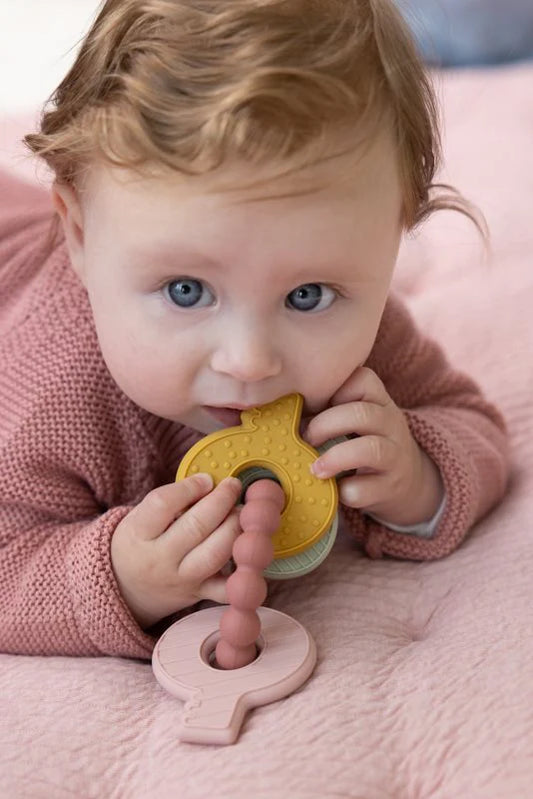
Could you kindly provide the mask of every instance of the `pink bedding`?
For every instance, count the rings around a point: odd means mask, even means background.
[[[305,578],[276,585],[269,602],[305,624],[318,645],[318,663],[312,678],[293,696],[251,713],[235,746],[211,747],[178,743],[174,732],[183,704],[160,689],[147,663],[115,659],[82,659],[0,656],[0,797],[140,799],[348,798],[353,799],[523,799],[533,796],[533,344],[533,64],[495,70],[449,74],[438,78],[445,107],[447,168],[444,175],[484,208],[493,235],[491,259],[486,259],[474,229],[456,214],[440,213],[403,249],[397,281],[421,323],[443,341],[450,356],[474,375],[506,413],[514,447],[514,475],[507,499],[450,558],[428,564],[368,560],[343,535],[322,567]],[[0,125],[0,163],[11,157],[16,120]]]

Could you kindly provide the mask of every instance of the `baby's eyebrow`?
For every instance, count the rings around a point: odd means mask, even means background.
[[[146,245],[134,245],[128,248],[128,259],[133,262],[134,266],[141,270],[151,268],[155,261],[164,264],[184,266],[188,266],[191,268],[199,267],[216,269],[220,269],[222,265],[220,262],[198,251],[169,244],[150,244]]]
[[[270,279],[293,283],[292,288],[307,283],[329,283],[339,285],[359,284],[371,281],[373,277],[355,258],[346,260],[346,256],[313,262],[310,258],[301,258],[296,265],[293,254],[286,262],[273,265],[268,271]],[[168,269],[178,270],[184,274],[188,272],[193,273],[197,270],[208,272],[231,272],[231,266],[216,258],[196,249],[168,243],[149,243],[130,247],[127,258],[136,272],[142,273],[150,271],[157,267]]]

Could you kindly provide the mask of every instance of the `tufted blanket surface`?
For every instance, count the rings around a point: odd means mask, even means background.
[[[455,213],[438,213],[402,250],[396,282],[422,325],[442,341],[452,361],[470,372],[505,412],[513,444],[514,472],[506,499],[450,558],[430,563],[368,560],[343,534],[320,569],[298,580],[275,585],[269,604],[295,617],[309,629],[318,646],[318,664],[310,680],[291,697],[253,711],[246,719],[239,741],[234,746],[214,747],[179,743],[174,732],[183,704],[160,689],[148,663],[109,658],[83,659],[0,656],[0,796],[18,799],[308,799],[531,799],[533,784],[533,65],[527,65],[435,75],[445,110],[445,181],[456,184],[483,208],[492,231],[492,252],[487,256],[472,225]],[[0,163],[29,175],[29,166],[13,158],[13,140],[28,122],[11,119],[0,121]]]

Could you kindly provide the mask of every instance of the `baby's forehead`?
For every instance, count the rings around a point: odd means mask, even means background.
[[[306,159],[255,164],[240,160],[229,161],[208,172],[192,175],[185,175],[176,171],[149,164],[137,171],[96,161],[87,169],[80,184],[81,193],[88,200],[100,201],[120,197],[141,198],[156,195],[163,200],[165,196],[191,199],[199,196],[222,195],[228,205],[290,198],[327,192],[351,192],[359,186],[363,188],[381,178],[392,177],[397,170],[397,159],[391,136],[384,130],[371,139],[352,141],[346,137],[336,142],[319,157],[311,161]]]

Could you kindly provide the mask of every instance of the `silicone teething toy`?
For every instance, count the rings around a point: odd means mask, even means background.
[[[260,607],[258,611],[262,631],[258,640],[259,656],[246,667],[225,671],[218,670],[210,664],[210,658],[219,634],[218,630],[224,605],[199,611],[178,621],[164,632],[154,648],[153,669],[158,682],[172,694],[186,701],[178,736],[183,741],[208,744],[230,744],[236,741],[247,709],[278,700],[298,689],[312,673],[316,660],[316,648],[313,640],[305,628],[289,616],[276,610]]]
[[[242,425],[219,431],[201,440],[186,454],[178,470],[177,480],[200,471],[212,474],[215,485],[226,476],[237,476],[243,484],[244,507],[239,518],[243,532],[233,545],[233,559],[238,569],[227,580],[227,593],[230,605],[201,611],[178,621],[165,632],[154,648],[152,663],[156,679],[171,693],[187,701],[179,737],[184,741],[210,743],[231,743],[236,740],[247,708],[274,701],[294,691],[309,677],[316,661],[316,648],[311,637],[299,623],[283,613],[259,606],[264,601],[267,591],[263,575],[285,578],[309,571],[320,563],[330,550],[336,534],[337,488],[334,480],[318,480],[308,471],[318,452],[300,439],[298,431],[303,401],[301,395],[289,395],[273,403],[241,412]]]
[[[279,529],[273,537],[274,560],[264,571],[266,577],[277,579],[299,576],[317,567],[329,553],[336,537],[338,493],[335,479],[320,480],[312,475],[309,468],[320,452],[332,445],[335,441],[317,450],[302,440],[298,433],[304,398],[299,394],[290,394],[266,405],[243,411],[241,415],[242,426],[226,428],[216,432],[197,442],[182,459],[177,472],[177,480],[199,472],[208,472],[213,478],[215,485],[227,476],[237,476],[243,483],[243,494],[250,484],[261,477],[272,477],[280,483],[286,498]]]

